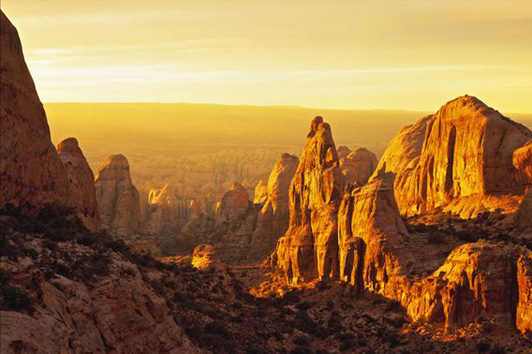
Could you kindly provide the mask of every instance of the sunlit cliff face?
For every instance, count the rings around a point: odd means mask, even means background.
[[[397,108],[435,111],[447,98],[466,93],[474,93],[504,112],[531,112],[532,108],[530,79],[532,75],[532,47],[528,44],[532,24],[526,14],[532,13],[532,3],[524,0],[428,1],[417,0],[353,1],[277,1],[141,1],[119,0],[104,2],[33,0],[3,0],[1,6],[21,33],[28,63],[43,102],[207,102],[241,104],[286,104],[318,107],[351,108]]]

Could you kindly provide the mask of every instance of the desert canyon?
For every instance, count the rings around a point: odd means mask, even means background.
[[[42,105],[26,63],[17,30],[1,12],[1,82],[0,207],[1,353],[379,353],[532,353],[532,137],[531,120],[513,121],[473,96],[464,95],[447,102],[435,113],[408,112],[386,129],[350,126],[346,112],[324,111],[320,114],[297,108],[275,107],[281,114],[307,114],[285,124],[298,126],[277,141],[264,141],[271,131],[242,139],[261,141],[248,150],[211,142],[188,142],[182,134],[183,145],[167,145],[174,151],[185,149],[182,155],[165,154],[165,143],[128,153],[117,142],[87,141],[98,133],[67,137],[68,120],[56,118],[77,104]],[[61,140],[54,146],[48,121],[57,123]],[[379,130],[373,141],[363,139],[363,130]],[[328,116],[340,115],[337,127]],[[177,106],[167,110],[203,109]],[[217,148],[205,151],[207,143]],[[338,135],[343,145],[334,144]],[[95,104],[94,111],[106,109]]]

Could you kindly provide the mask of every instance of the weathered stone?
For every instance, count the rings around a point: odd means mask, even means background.
[[[79,146],[78,141],[74,138],[68,138],[58,144],[57,149],[61,161],[68,175],[71,193],[71,199],[77,211],[77,215],[87,228],[92,231],[97,231],[99,228],[99,218],[94,181],[94,175],[88,163]]]
[[[9,203],[16,206],[39,208],[47,204],[54,204],[64,206],[72,206],[70,202],[70,186],[66,172],[51,141],[49,128],[45,112],[39,98],[32,78],[25,62],[21,44],[17,31],[2,11],[0,17],[1,30],[0,39],[1,60],[0,65],[0,208]]]
[[[111,155],[100,167],[96,177],[95,185],[101,223],[102,227],[112,233],[122,237],[130,236],[138,231],[140,223],[140,204],[139,193],[132,183],[130,175],[129,164],[126,158],[122,155]]]
[[[397,202],[402,215],[409,216],[426,212],[442,206],[445,211],[467,218],[475,216],[482,212],[500,208],[507,212],[515,212],[520,202],[512,196],[522,196],[526,187],[531,184],[524,178],[522,170],[516,169],[512,163],[513,153],[531,139],[532,132],[522,125],[514,122],[487,106],[475,97],[463,96],[447,103],[435,114],[425,118],[414,125],[403,129],[390,145],[381,160],[376,173],[390,172],[395,175],[394,189]]]
[[[362,186],[367,182],[374,172],[377,166],[378,162],[376,155],[364,148],[358,148],[348,154],[346,157],[340,158],[340,164],[345,184],[352,184],[356,186]]]
[[[284,270],[289,282],[297,282],[303,280],[309,280],[316,277],[323,278],[338,277],[338,252],[337,213],[341,198],[344,185],[343,178],[340,170],[339,161],[329,124],[323,122],[322,117],[316,117],[311,123],[311,128],[307,136],[307,142],[302,154],[300,163],[290,186],[289,196],[290,204],[290,216],[289,227],[285,235],[279,239],[273,260],[276,266]]]

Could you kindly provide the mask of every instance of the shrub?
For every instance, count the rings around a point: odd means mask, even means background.
[[[24,291],[17,287],[9,285],[2,286],[2,299],[1,306],[3,310],[8,310],[19,311],[26,310],[32,312],[33,310],[33,301],[29,295]]]
[[[310,345],[310,341],[308,337],[304,336],[298,336],[300,337],[296,337],[293,341],[293,343],[299,346],[303,346],[307,347]]]
[[[502,347],[497,345],[497,346],[494,347],[490,352],[490,354],[506,354],[506,350]]]
[[[262,349],[258,347],[252,346],[247,348],[246,347],[245,352],[247,354],[262,354],[264,353]]]
[[[445,244],[446,243],[445,234],[438,232],[433,232],[429,234],[427,238],[427,242],[430,244],[437,245]]]
[[[313,354],[313,352],[310,348],[306,347],[298,346],[297,347],[291,350],[290,353],[291,354]]]
[[[476,346],[479,353],[483,353],[488,351],[489,350],[491,346],[490,343],[483,341],[479,342],[478,342]]]
[[[303,311],[304,311],[312,307],[313,305],[314,304],[307,301],[304,301],[299,303],[295,306],[298,310]]]
[[[45,239],[42,244],[44,247],[52,251],[54,251],[58,249],[57,243],[47,239]]]
[[[205,328],[205,332],[210,333],[216,334],[227,338],[231,337],[225,326],[222,322],[218,321],[213,321],[209,323],[208,323]]]
[[[11,274],[6,270],[0,268],[0,287],[3,288],[3,287],[8,285],[11,277]]]

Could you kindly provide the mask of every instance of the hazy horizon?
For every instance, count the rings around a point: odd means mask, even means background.
[[[528,33],[532,33],[532,2],[520,0],[430,1],[411,0],[353,1],[215,1],[151,1],[119,0],[111,1],[3,0],[2,9],[20,32],[26,60],[43,102],[136,102],[193,103],[272,106],[295,106],[315,108],[371,110],[379,109],[435,111],[444,103],[467,92],[503,112],[532,112],[532,50]]]

